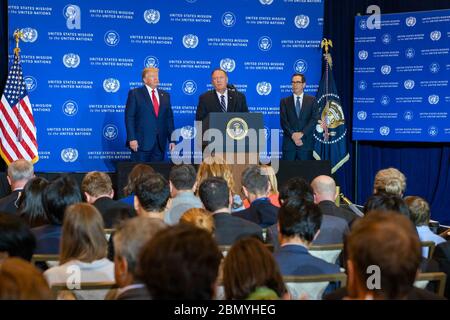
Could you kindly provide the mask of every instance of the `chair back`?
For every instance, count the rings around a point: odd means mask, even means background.
[[[322,300],[322,297],[327,287],[331,283],[336,283],[338,287],[342,287],[346,285],[347,277],[345,273],[338,273],[336,274],[315,275],[305,276],[283,276],[283,280],[285,284],[287,289],[291,296],[291,299],[296,300],[301,298],[305,298],[309,300]]]
[[[329,263],[335,264],[337,259],[342,251],[343,249],[343,244],[330,244],[328,245],[314,245],[309,248],[309,253],[314,256],[323,260],[324,260]]]
[[[423,289],[431,282],[435,282],[436,284],[435,289],[435,293],[443,298],[444,296],[445,287],[446,283],[446,279],[447,277],[445,273],[441,272],[432,272],[428,273],[419,273],[413,286]]]

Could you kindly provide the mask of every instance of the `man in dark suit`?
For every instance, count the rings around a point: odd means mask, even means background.
[[[17,202],[26,183],[34,177],[34,168],[32,162],[22,159],[20,159],[13,162],[8,166],[7,175],[7,179],[12,191],[10,194],[0,199],[0,211],[13,214],[17,213],[18,209]]]
[[[440,244],[436,246],[433,256],[433,258],[439,265],[439,270],[442,272],[446,273],[447,277],[446,287],[445,291],[445,295],[449,300],[450,298],[450,241],[446,241],[446,242]]]
[[[202,94],[199,98],[196,114],[196,121],[203,121],[210,112],[248,112],[248,107],[246,101],[245,95],[235,90],[233,86],[228,85],[228,77],[226,72],[221,69],[215,69],[211,75],[214,89]]]
[[[142,74],[142,78],[145,85],[141,87],[130,90],[128,96],[125,112],[125,119],[127,134],[127,144],[132,151],[131,160],[137,162],[152,162],[163,161],[166,149],[167,142],[169,141],[169,150],[172,151],[175,145],[171,139],[171,135],[174,129],[173,113],[169,94],[162,90],[158,89],[159,81],[158,68],[145,68]]]
[[[293,75],[291,80],[293,95],[280,100],[280,116],[281,126],[283,130],[283,139],[282,148],[284,160],[312,160],[313,142],[313,130],[319,118],[319,108],[315,97],[304,94],[304,89],[306,85],[305,75],[297,73]]]
[[[94,205],[102,215],[105,228],[113,228],[115,224],[125,219],[136,216],[134,209],[129,205],[120,201],[113,200],[114,193],[111,180],[107,173],[94,171],[86,174],[82,181],[81,188],[87,202]]]
[[[219,245],[231,245],[238,239],[248,236],[255,236],[262,240],[262,231],[261,227],[254,223],[231,215],[231,206],[233,198],[226,181],[223,178],[213,177],[207,179],[202,182],[199,188],[199,196],[204,205],[205,209],[212,213],[215,225],[215,230],[214,235],[216,240]]]
[[[242,174],[242,179],[243,191],[250,203],[250,207],[244,210],[235,212],[231,215],[251,221],[259,225],[263,228],[273,225],[277,222],[278,207],[277,207],[272,204],[267,196],[270,189],[269,177],[261,171],[261,167],[255,165],[251,165],[244,170]]]

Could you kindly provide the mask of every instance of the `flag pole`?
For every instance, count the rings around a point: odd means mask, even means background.
[[[14,51],[15,59],[21,60],[20,59],[20,52],[21,50],[19,46],[19,43],[23,35],[23,31],[22,33],[19,29],[16,29],[13,35],[15,39],[16,45],[15,49],[14,47]],[[17,119],[17,129],[16,138],[18,142],[22,142],[23,139],[22,134],[22,130],[21,125],[19,119]],[[17,108],[18,108],[19,115],[21,111],[21,104],[19,103]]]

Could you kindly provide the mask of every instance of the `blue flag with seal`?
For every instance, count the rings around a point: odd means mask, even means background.
[[[314,148],[313,155],[316,160],[327,160],[331,161],[332,173],[334,173],[350,158],[347,149],[346,136],[347,132],[343,110],[341,104],[332,73],[332,61],[331,56],[328,52],[329,48],[332,44],[331,40],[323,39],[321,44],[321,48],[325,47],[324,62],[325,66],[317,94],[317,100],[320,110],[320,118],[313,133],[314,137]]]

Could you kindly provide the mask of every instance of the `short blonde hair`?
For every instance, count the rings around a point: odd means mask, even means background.
[[[375,177],[374,186],[374,193],[384,192],[395,195],[402,196],[406,188],[406,178],[403,173],[398,170],[394,168],[389,168],[378,171]]]
[[[208,178],[213,177],[220,177],[224,179],[227,183],[228,187],[233,194],[235,193],[235,184],[232,172],[230,167],[223,158],[215,156],[211,156],[213,157],[208,157],[204,159],[204,160],[200,165],[197,174],[197,180],[196,178],[197,187],[198,189],[202,182]]]
[[[212,217],[210,212],[205,209],[201,208],[192,208],[184,212],[180,219],[180,223],[189,224],[193,225],[197,227],[205,230],[212,234],[215,229],[214,219]]]
[[[82,192],[85,192],[91,196],[96,197],[109,194],[113,191],[111,179],[107,173],[97,171],[87,172],[82,181],[81,186]]]
[[[278,189],[277,178],[274,170],[272,166],[264,164],[259,166],[264,173],[268,176],[270,185],[270,192],[274,194],[278,194],[279,193]]]
[[[147,67],[149,68],[144,68],[142,72],[142,79],[144,79],[147,73],[150,72],[154,72],[159,73],[159,69],[154,67]]]

